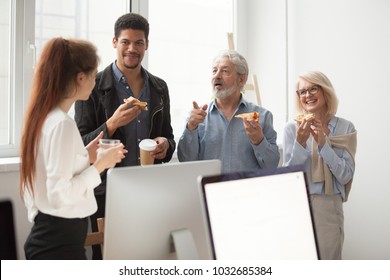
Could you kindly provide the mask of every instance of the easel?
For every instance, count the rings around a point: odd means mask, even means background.
[[[261,106],[260,92],[256,75],[251,75],[252,83],[248,83],[248,81],[244,87],[244,93],[247,94],[247,91],[253,91],[253,94],[254,92],[256,102],[255,103],[259,106]],[[233,33],[227,33],[228,43],[229,50],[233,50],[235,49],[234,46]]]

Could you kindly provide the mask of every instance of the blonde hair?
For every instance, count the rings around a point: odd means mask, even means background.
[[[321,72],[317,71],[308,71],[300,74],[299,77],[296,84],[296,90],[298,90],[299,83],[299,79],[302,79],[313,84],[318,85],[322,88],[325,101],[326,108],[326,112],[329,117],[335,116],[338,106],[338,99],[336,95],[332,84],[326,75]],[[305,112],[305,111],[300,102],[300,98],[298,94],[296,96],[296,103],[297,107],[301,112]]]

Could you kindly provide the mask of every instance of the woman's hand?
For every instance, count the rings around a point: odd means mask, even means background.
[[[311,129],[311,123],[313,122],[309,122],[305,119],[303,119],[302,122],[298,123],[298,128],[296,132],[296,140],[302,147],[306,148],[306,143],[309,137],[310,137]]]
[[[317,119],[315,119],[311,127],[311,134],[317,143],[320,148],[322,148],[326,141],[326,136],[328,135],[329,131],[329,129],[328,128],[323,126],[321,121]]]
[[[99,173],[103,172],[105,169],[114,167],[117,163],[121,162],[124,157],[125,159],[125,155],[128,151],[124,149],[124,145],[121,143],[112,147],[106,148],[104,148],[100,147],[97,151],[97,158],[95,163],[94,164]]]
[[[90,163],[94,163],[96,161],[97,157],[97,149],[99,148],[98,144],[100,139],[102,139],[103,135],[103,132],[100,132],[99,135],[86,146],[87,151],[88,151]]]

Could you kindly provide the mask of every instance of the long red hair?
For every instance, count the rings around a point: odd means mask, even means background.
[[[97,53],[96,47],[88,41],[72,39],[68,40],[60,37],[52,39],[46,43],[35,71],[29,104],[27,108],[21,142],[21,146],[20,155],[21,159],[20,174],[20,191],[22,196],[27,187],[33,195],[34,191],[33,183],[36,170],[36,161],[38,146],[42,128],[46,118],[50,111],[54,109],[69,93],[71,87],[75,85],[77,74],[81,72],[88,73],[94,71],[97,67],[99,60]]]

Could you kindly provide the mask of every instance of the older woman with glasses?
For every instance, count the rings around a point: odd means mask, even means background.
[[[344,226],[343,203],[347,201],[355,169],[355,156],[357,141],[356,131],[352,122],[336,116],[338,101],[333,87],[330,81],[322,72],[312,71],[300,74],[296,84],[296,102],[298,110],[303,114],[314,114],[314,118],[308,120],[304,118],[300,121],[295,121],[287,123],[284,133],[284,162],[285,166],[301,164],[305,165],[308,177],[309,185],[310,199],[318,245],[320,259],[341,259],[344,236]]]

